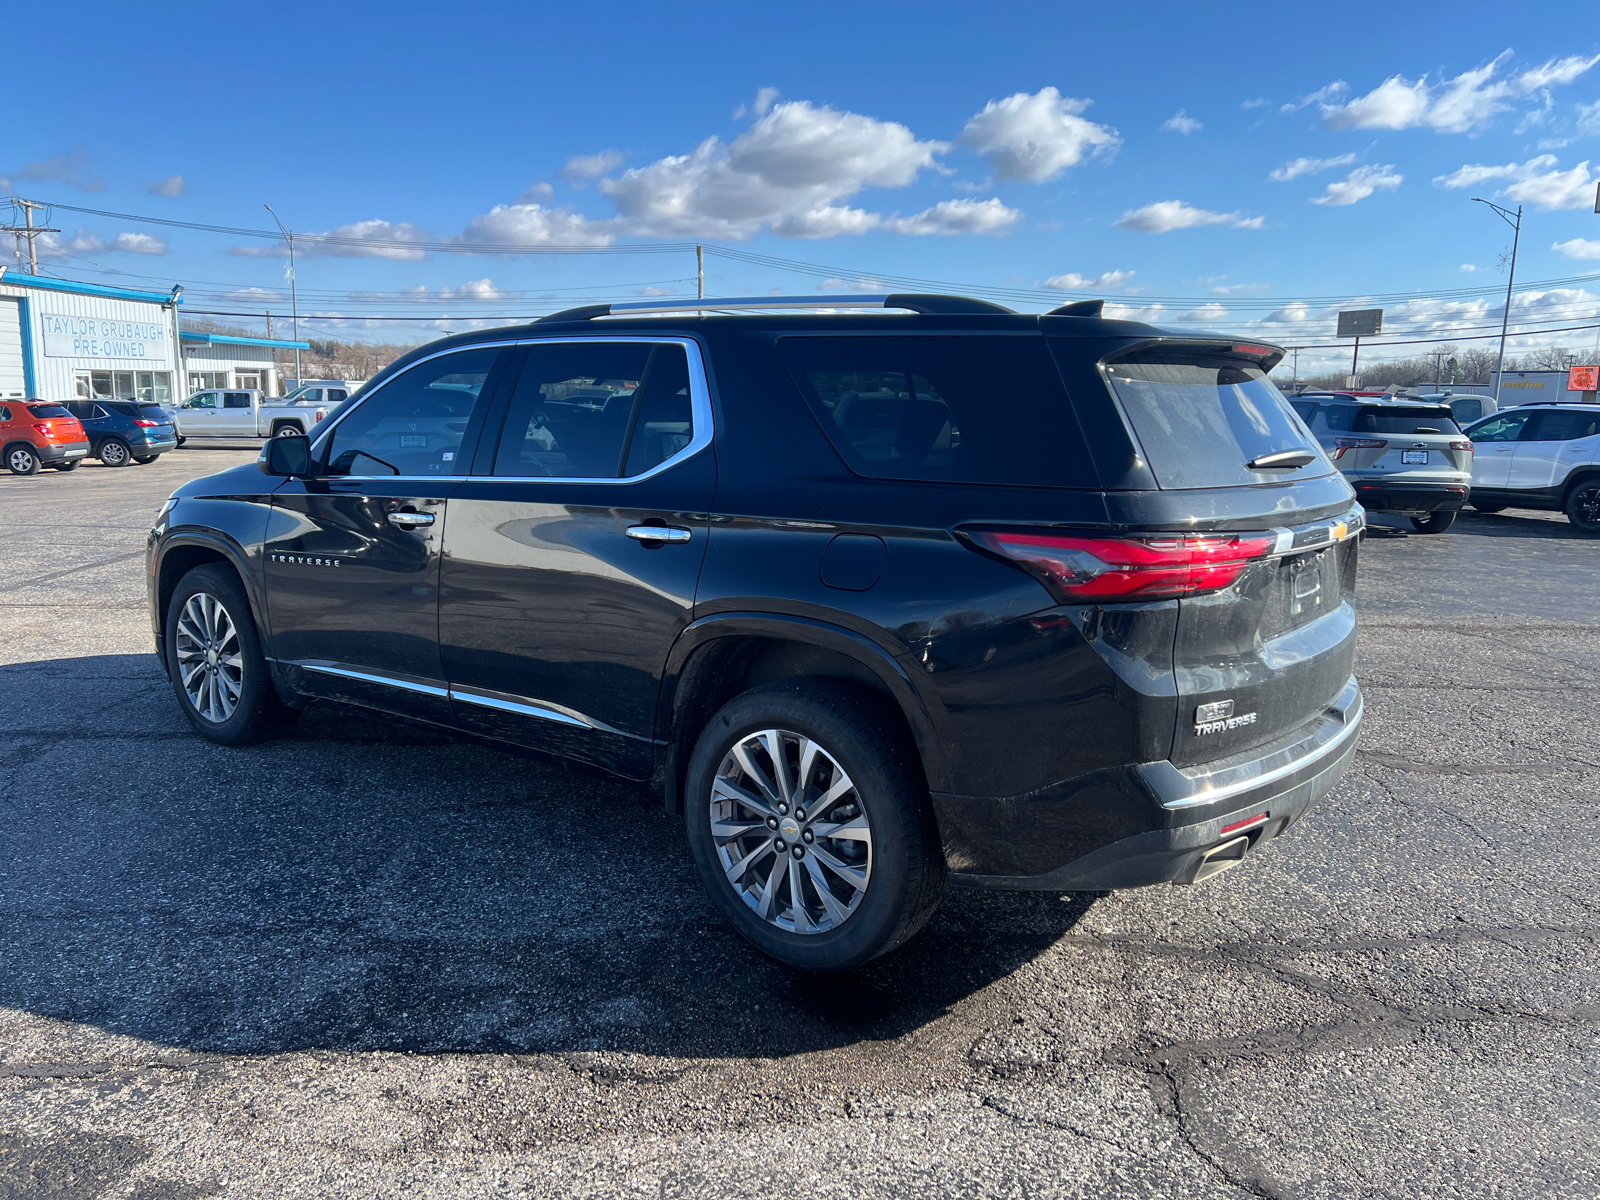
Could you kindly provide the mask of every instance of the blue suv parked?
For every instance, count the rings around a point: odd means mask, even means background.
[[[143,464],[152,462],[161,454],[176,448],[177,442],[174,420],[159,405],[129,400],[68,401],[65,406],[81,423],[91,442],[91,453],[108,467],[122,467],[131,461]]]

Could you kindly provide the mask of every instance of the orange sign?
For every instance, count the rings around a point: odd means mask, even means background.
[[[1595,391],[1600,390],[1600,366],[1574,366],[1569,369],[1567,391]]]

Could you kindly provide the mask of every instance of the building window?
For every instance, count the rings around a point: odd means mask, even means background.
[[[99,399],[107,399],[114,398],[112,379],[113,372],[108,371],[91,371],[90,376],[92,398]]]
[[[235,386],[241,388],[261,390],[262,386],[262,377],[259,371],[241,371],[236,372]]]
[[[90,371],[79,370],[74,373],[75,385],[75,397],[86,400],[92,398]]]
[[[136,399],[143,402],[162,404],[169,403],[172,398],[169,372],[160,371],[156,372],[136,372]]]
[[[230,387],[229,373],[225,371],[217,372],[189,371],[188,376],[189,390],[192,395],[196,391],[215,389],[224,389]]]

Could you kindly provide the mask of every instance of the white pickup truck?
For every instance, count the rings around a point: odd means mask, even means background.
[[[316,398],[293,396],[275,400],[254,389],[213,389],[197,392],[186,400],[168,408],[176,424],[179,446],[189,437],[268,437],[300,433],[310,434],[344,396],[330,402],[327,398],[330,389],[312,389]]]

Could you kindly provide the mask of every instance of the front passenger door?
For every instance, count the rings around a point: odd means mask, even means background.
[[[218,436],[221,429],[220,394],[216,392],[199,392],[184,402],[178,417],[180,432],[186,437]]]
[[[1518,439],[1530,413],[1507,413],[1475,427],[1469,435],[1474,447],[1472,486],[1474,490],[1502,491],[1510,486],[1513,458],[1516,451]]]
[[[317,477],[288,480],[275,492],[264,552],[273,652],[297,689],[448,724],[450,719],[438,644],[438,577],[448,500],[459,484],[497,378],[498,348],[468,348],[421,361],[388,381],[346,414],[316,446]]]

